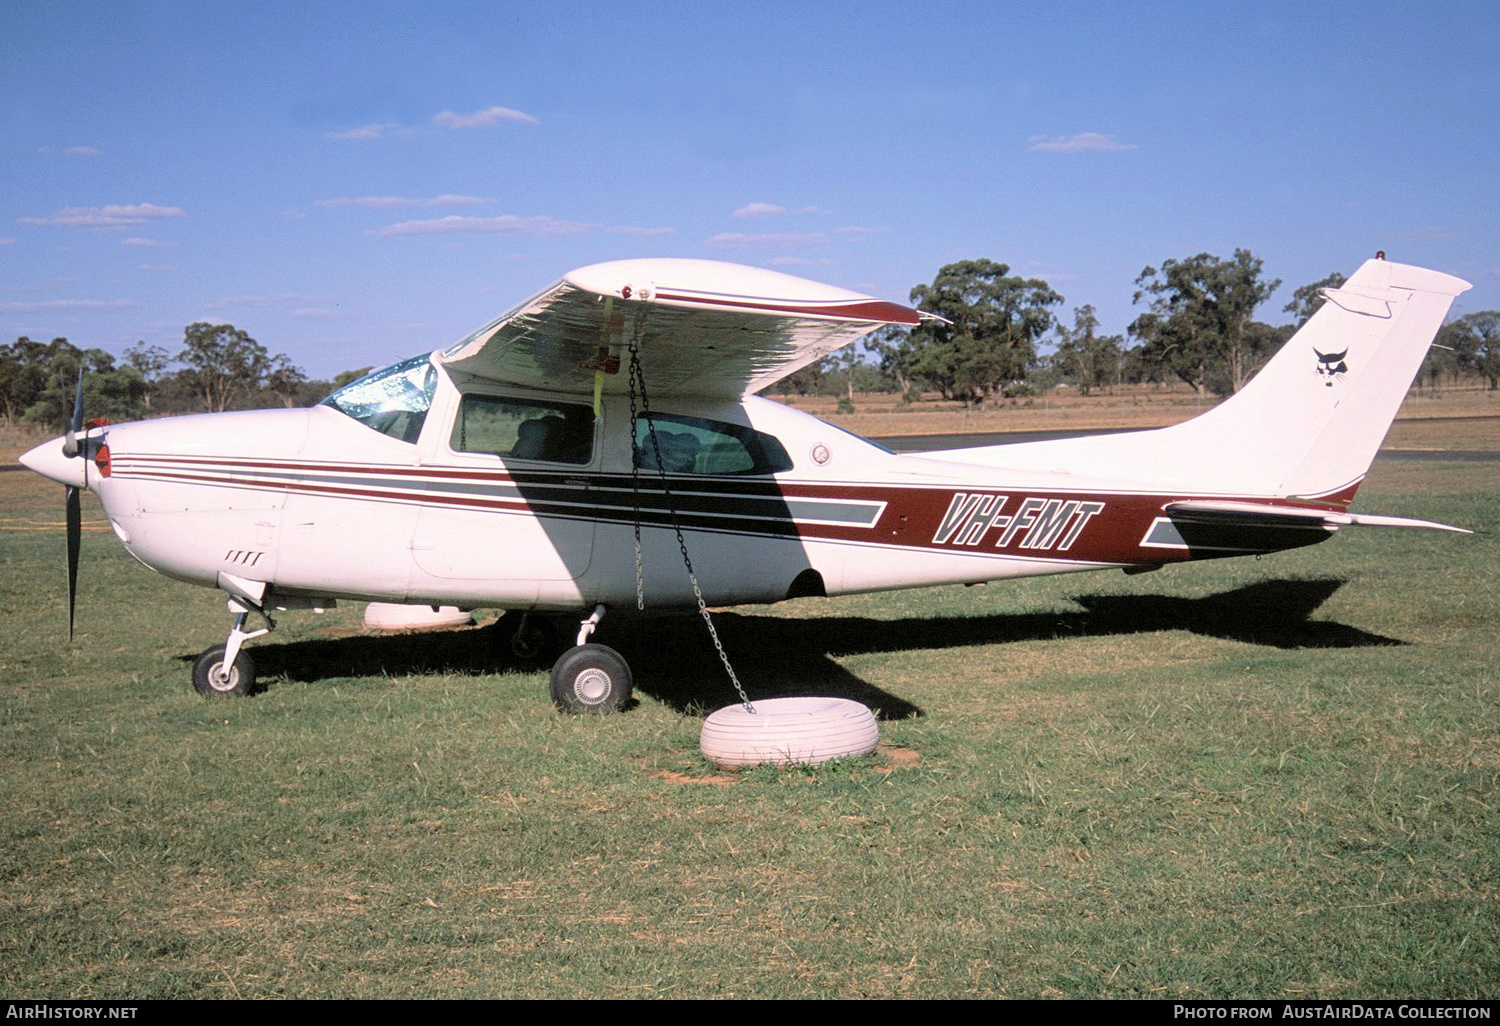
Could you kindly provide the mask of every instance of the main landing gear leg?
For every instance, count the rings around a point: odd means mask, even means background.
[[[195,690],[206,696],[247,695],[253,693],[256,680],[253,659],[242,649],[245,642],[269,633],[275,626],[274,621],[262,612],[267,627],[253,631],[244,630],[250,609],[235,599],[231,599],[228,604],[231,611],[235,613],[235,620],[224,645],[211,648],[200,655],[194,664],[193,679]]]
[[[601,604],[580,624],[575,647],[562,654],[554,666],[551,676],[551,692],[554,702],[561,711],[576,714],[601,714],[623,710],[630,700],[633,682],[630,670],[624,658],[607,646],[589,643],[589,639],[605,614],[605,606]]]

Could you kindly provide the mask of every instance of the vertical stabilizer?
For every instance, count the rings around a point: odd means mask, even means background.
[[[1258,386],[1273,417],[1288,427],[1277,448],[1286,468],[1276,490],[1282,495],[1325,495],[1356,484],[1367,472],[1455,297],[1470,287],[1466,281],[1441,273],[1382,260],[1369,260],[1341,288],[1325,291],[1326,301],[1243,392]],[[1230,415],[1238,396],[1220,408]]]
[[[930,453],[929,458],[1084,475],[1169,489],[1261,496],[1329,497],[1346,503],[1370,465],[1455,296],[1471,287],[1466,281],[1438,272],[1377,259],[1366,262],[1342,287],[1325,291],[1326,301],[1237,395],[1197,418],[1160,430]]]

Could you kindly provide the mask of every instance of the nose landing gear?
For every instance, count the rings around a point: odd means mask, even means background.
[[[204,696],[241,696],[253,694],[256,678],[253,659],[242,649],[244,642],[269,633],[275,626],[274,620],[263,613],[267,627],[254,631],[244,630],[250,609],[232,598],[228,604],[236,616],[225,645],[210,648],[200,655],[194,664],[193,681],[195,689]]]

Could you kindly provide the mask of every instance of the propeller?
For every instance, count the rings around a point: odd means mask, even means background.
[[[81,542],[81,490],[78,486],[65,486],[65,519],[66,525],[69,626],[69,641],[74,639],[74,631],[77,579]],[[83,414],[83,369],[80,365],[74,405],[68,433],[63,444],[63,454],[73,459],[81,455],[85,457],[85,483],[87,474],[87,449],[85,432],[85,445],[80,449],[77,434],[84,429]]]

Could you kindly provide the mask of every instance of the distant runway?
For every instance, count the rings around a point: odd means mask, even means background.
[[[1076,431],[1000,432],[977,434],[959,434],[875,437],[870,440],[897,452],[906,453],[919,453],[962,448],[1019,443],[1073,437],[1106,434],[1148,429],[1123,429],[1116,431],[1105,429]],[[1378,459],[1465,462],[1500,461],[1500,451],[1455,451],[1396,448],[1390,449],[1382,448],[1379,453]]]

